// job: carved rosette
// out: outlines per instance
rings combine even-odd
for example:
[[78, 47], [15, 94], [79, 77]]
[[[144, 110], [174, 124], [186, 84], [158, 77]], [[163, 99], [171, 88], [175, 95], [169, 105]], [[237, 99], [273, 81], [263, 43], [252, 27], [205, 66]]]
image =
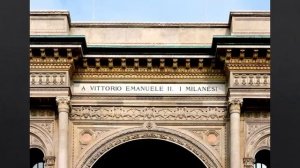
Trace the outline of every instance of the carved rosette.
[[60, 96], [62, 97], [57, 97], [56, 100], [58, 107], [58, 111], [61, 112], [67, 112], [67, 113], [69, 112], [69, 108], [70, 98], [69, 96]]
[[202, 140], [203, 140], [209, 144], [211, 146], [220, 154], [221, 154], [222, 147], [221, 144], [221, 138], [222, 138], [220, 134], [221, 134], [221, 130], [219, 129], [200, 129], [198, 130], [189, 130], [193, 133]]
[[241, 108], [243, 101], [243, 99], [241, 98], [229, 98], [228, 102], [229, 104], [229, 109], [230, 113], [239, 113], [241, 112]]
[[245, 168], [254, 168], [255, 159], [251, 158], [245, 158], [243, 159], [244, 167]]

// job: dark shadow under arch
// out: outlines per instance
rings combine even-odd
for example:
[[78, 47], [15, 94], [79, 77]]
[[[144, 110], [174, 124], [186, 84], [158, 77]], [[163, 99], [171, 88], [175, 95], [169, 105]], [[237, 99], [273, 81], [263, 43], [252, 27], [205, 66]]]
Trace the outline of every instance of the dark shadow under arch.
[[131, 141], [116, 147], [109, 151], [96, 161], [92, 168], [115, 168], [119, 167], [138, 168], [154, 168], [171, 167], [194, 168], [206, 168], [206, 166], [193, 154], [186, 149], [173, 143], [161, 140], [147, 139], [137, 140]]
[[36, 148], [31, 148], [30, 151], [30, 168], [44, 168], [44, 154], [40, 149]]
[[268, 150], [263, 149], [265, 150], [260, 150], [260, 151], [256, 153], [255, 158], [255, 166], [253, 167], [257, 168], [255, 167], [259, 168], [264, 166], [259, 166], [262, 165], [266, 166], [266, 168], [270, 168], [270, 151]]

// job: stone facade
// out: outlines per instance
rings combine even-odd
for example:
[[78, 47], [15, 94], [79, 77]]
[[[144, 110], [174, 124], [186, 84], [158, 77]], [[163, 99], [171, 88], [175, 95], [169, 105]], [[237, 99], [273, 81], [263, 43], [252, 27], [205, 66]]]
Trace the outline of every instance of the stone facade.
[[[89, 168], [108, 151], [121, 144], [137, 139], [157, 139], [172, 142], [187, 149], [201, 160], [208, 168], [230, 168], [253, 167], [256, 152], [265, 149], [270, 150], [270, 112], [269, 108], [270, 92], [270, 12], [231, 12], [229, 23], [81, 23], [72, 23], [68, 11], [34, 11], [30, 17], [30, 92], [31, 100], [30, 123], [30, 148], [39, 148], [44, 154], [45, 166], [53, 168]], [[146, 94], [141, 90], [120, 92], [113, 85], [129, 84], [148, 84], [150, 89], [154, 90], [156, 85], [168, 84], [170, 90]], [[115, 94], [105, 94], [98, 90], [88, 92], [83, 88], [77, 92], [73, 91], [78, 82], [88, 87], [92, 84], [103, 84]], [[176, 86], [181, 89], [189, 85], [189, 90], [200, 94], [179, 93], [171, 90]], [[224, 86], [225, 90], [213, 93], [212, 84]], [[210, 93], [202, 94], [202, 89]]]

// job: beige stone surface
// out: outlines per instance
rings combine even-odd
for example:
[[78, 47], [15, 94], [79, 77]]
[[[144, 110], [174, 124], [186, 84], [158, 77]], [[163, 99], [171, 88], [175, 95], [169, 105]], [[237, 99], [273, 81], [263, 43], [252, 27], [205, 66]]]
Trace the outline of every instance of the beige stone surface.
[[[85, 28], [79, 27], [81, 28], [72, 27], [69, 34], [76, 35], [85, 35], [88, 45], [95, 45], [99, 44], [106, 45], [164, 45], [208, 45], [208, 46], [212, 43], [212, 39], [214, 35], [226, 35], [228, 31], [226, 28], [219, 27], [207, 28], [169, 28], [160, 27], [158, 28], [121, 28], [102, 28], [100, 24], [99, 27], [88, 28], [88, 24]], [[134, 24], [131, 25], [134, 26]]]
[[[253, 166], [253, 160], [256, 152], [262, 149], [270, 150], [270, 111], [243, 111], [242, 104], [230, 100], [259, 99], [270, 99], [270, 55], [257, 58], [251, 57], [246, 59], [226, 53], [226, 60], [222, 69], [214, 69], [210, 67], [204, 70], [216, 70], [216, 72], [206, 71], [201, 71], [203, 66], [192, 69], [183, 68], [183, 72], [167, 71], [153, 71], [142, 69], [118, 69], [114, 67], [104, 69], [90, 68], [84, 69], [82, 63], [75, 66], [73, 61], [82, 59], [86, 56], [80, 51], [80, 59], [74, 55], [69, 57], [58, 55], [55, 59], [55, 49], [65, 47], [61, 45], [49, 45], [39, 44], [31, 47], [30, 98], [40, 100], [48, 100], [48, 103], [57, 98], [59, 104], [45, 105], [32, 108], [30, 114], [30, 148], [40, 148], [45, 155], [46, 168], [73, 168], [90, 167], [106, 152], [123, 143], [140, 139], [158, 139], [168, 141], [183, 147], [188, 150], [201, 160], [209, 168], [240, 168]], [[164, 46], [168, 45], [177, 46], [210, 46], [214, 36], [247, 35], [270, 35], [270, 12], [231, 12], [227, 23], [72, 23], [68, 11], [37, 11], [30, 14], [30, 35], [64, 35], [68, 36], [77, 35], [84, 35], [88, 45], [149, 45]], [[107, 81], [115, 83], [164, 83], [168, 82], [185, 83], [195, 83], [220, 82], [225, 84], [226, 95], [192, 96], [152, 96], [148, 95], [134, 96], [111, 95], [107, 96], [87, 94], [83, 95], [75, 95], [70, 91], [74, 82], [94, 82], [98, 83]], [[231, 45], [231, 50], [249, 48], [253, 50], [263, 49], [269, 49], [270, 45]], [[49, 48], [48, 55], [41, 56], [40, 49]], [[168, 78], [167, 73], [174, 74], [175, 78]], [[125, 72], [133, 78], [121, 76]], [[81, 74], [74, 75], [80, 68]], [[229, 47], [225, 45], [219, 48], [227, 49]], [[94, 77], [90, 79], [83, 75], [89, 75]], [[77, 51], [69, 49], [71, 54]], [[109, 71], [112, 75], [105, 77]], [[186, 56], [177, 55], [180, 59]], [[32, 55], [39, 50], [39, 54]]]

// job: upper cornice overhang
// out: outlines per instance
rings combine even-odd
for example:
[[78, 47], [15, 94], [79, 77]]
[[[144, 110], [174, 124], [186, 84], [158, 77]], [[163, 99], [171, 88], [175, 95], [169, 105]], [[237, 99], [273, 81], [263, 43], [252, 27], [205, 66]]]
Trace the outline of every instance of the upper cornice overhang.
[[232, 18], [235, 17], [270, 17], [270, 11], [232, 11], [231, 13], [230, 11], [229, 22], [228, 20], [228, 25], [231, 25], [232, 21]]
[[249, 46], [253, 45], [258, 46], [270, 46], [270, 35], [260, 35], [246, 36], [240, 35], [230, 36], [232, 35], [224, 36], [213, 36], [212, 46], [183, 46], [157, 45], [140, 45], [136, 46], [116, 45], [93, 45], [87, 46], [86, 40], [84, 36], [76, 36], [72, 35], [64, 36], [50, 35], [52, 36], [38, 35], [34, 36], [30, 36], [30, 44], [33, 45], [60, 45], [81, 45], [82, 50], [85, 55], [117, 54], [124, 55], [128, 54], [139, 55], [144, 55], [151, 54], [149, 55], [157, 54], [161, 55], [162, 54], [192, 54], [200, 54], [215, 55], [218, 45], [228, 45], [229, 49], [230, 46], [243, 45]]

